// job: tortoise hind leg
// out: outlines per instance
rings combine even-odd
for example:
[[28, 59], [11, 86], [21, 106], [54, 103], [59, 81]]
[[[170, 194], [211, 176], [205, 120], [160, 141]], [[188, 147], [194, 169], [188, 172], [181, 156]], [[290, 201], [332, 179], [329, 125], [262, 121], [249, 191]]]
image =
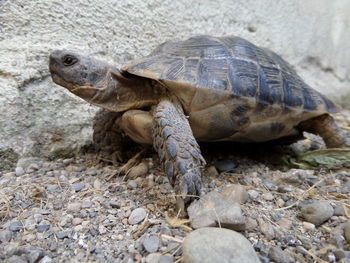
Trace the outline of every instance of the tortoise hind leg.
[[322, 137], [325, 143], [328, 148], [349, 147], [350, 145], [350, 140], [346, 136], [345, 132], [338, 126], [333, 117], [328, 114], [326, 114], [301, 122], [297, 127], [303, 131], [304, 131], [316, 134]]
[[153, 135], [154, 147], [158, 153], [166, 174], [170, 182], [174, 187], [176, 180], [178, 181], [175, 188], [176, 192], [181, 194], [185, 203], [192, 199], [190, 195], [199, 195], [200, 191], [201, 181], [200, 177], [201, 173], [200, 168], [205, 165], [205, 161], [201, 155], [199, 146], [194, 137], [188, 121], [180, 105], [169, 100], [162, 100], [155, 109], [154, 114], [154, 120]]

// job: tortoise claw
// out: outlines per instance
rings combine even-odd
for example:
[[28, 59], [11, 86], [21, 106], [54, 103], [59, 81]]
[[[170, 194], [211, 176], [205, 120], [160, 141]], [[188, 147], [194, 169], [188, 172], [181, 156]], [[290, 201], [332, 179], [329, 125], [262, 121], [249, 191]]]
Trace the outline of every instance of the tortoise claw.
[[179, 184], [179, 192], [186, 203], [188, 203], [194, 199], [199, 197], [201, 188], [201, 179], [199, 174], [191, 172], [187, 172], [185, 175], [181, 176]]

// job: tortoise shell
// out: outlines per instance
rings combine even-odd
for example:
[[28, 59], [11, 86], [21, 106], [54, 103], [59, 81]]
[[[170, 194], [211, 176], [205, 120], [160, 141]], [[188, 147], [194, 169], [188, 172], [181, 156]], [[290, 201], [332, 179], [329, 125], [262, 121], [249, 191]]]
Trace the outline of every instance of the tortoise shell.
[[223, 37], [199, 36], [184, 41], [163, 43], [147, 57], [134, 61], [123, 67], [122, 71], [138, 76], [155, 80], [163, 86], [180, 100], [187, 115], [196, 138], [203, 141], [220, 140], [247, 141], [265, 141], [296, 134], [295, 127], [302, 121], [338, 110], [336, 105], [323, 95], [306, 84], [297, 74], [288, 63], [275, 53], [267, 49], [259, 47], [239, 37]]

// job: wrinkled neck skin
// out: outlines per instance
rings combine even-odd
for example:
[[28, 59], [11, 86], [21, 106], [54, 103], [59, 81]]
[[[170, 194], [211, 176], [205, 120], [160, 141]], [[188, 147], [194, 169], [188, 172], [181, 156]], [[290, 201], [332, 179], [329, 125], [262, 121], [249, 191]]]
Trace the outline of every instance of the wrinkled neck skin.
[[[105, 79], [101, 80], [98, 84], [100, 87], [91, 91], [95, 94], [90, 94], [88, 97], [84, 96], [89, 89], [85, 87], [77, 87], [76, 89], [72, 89], [71, 92], [86, 100], [92, 104], [103, 108], [110, 111], [121, 112], [133, 109], [137, 109], [151, 106], [158, 103], [161, 91], [159, 87], [152, 84], [151, 80], [137, 77], [134, 77], [121, 81], [116, 78], [114, 73], [108, 72]], [[112, 71], [116, 73], [116, 70]]]

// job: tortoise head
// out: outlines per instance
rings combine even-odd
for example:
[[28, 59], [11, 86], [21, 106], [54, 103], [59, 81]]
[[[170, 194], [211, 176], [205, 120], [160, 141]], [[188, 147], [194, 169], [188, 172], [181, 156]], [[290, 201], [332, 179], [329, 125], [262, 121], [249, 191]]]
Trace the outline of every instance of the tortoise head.
[[108, 76], [109, 69], [108, 65], [94, 59], [82, 56], [72, 52], [63, 50], [57, 50], [52, 52], [50, 56], [49, 67], [53, 81], [58, 84], [66, 88], [73, 93], [87, 100], [89, 100], [95, 96], [98, 92], [105, 89], [105, 83]]
[[61, 50], [57, 50], [50, 53], [49, 64], [49, 68], [52, 78], [55, 83], [64, 87], [74, 94], [95, 105], [114, 111], [119, 111], [121, 107], [132, 107], [124, 105], [129, 103], [126, 98], [128, 94], [132, 99], [132, 94], [124, 87], [130, 85], [132, 81], [122, 75], [120, 71], [114, 67], [95, 59], [77, 54], [69, 51]]

